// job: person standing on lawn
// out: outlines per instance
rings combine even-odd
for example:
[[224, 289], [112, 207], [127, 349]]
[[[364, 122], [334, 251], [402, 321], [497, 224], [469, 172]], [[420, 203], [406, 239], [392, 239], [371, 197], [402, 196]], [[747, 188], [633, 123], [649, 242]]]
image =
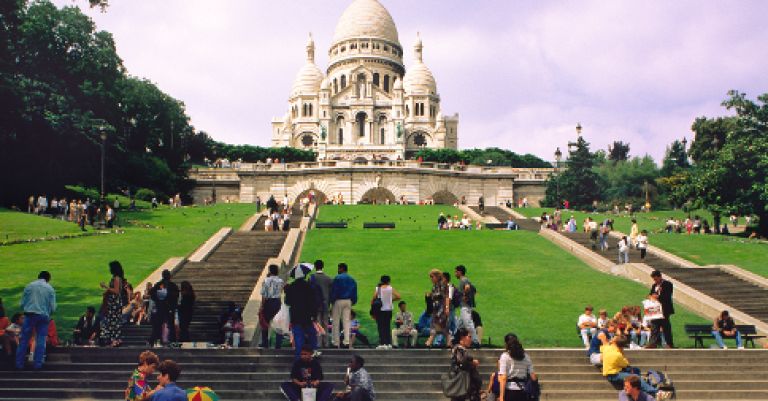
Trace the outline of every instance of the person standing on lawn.
[[455, 269], [455, 276], [459, 281], [456, 287], [460, 301], [459, 319], [463, 327], [467, 329], [471, 336], [473, 345], [479, 345], [480, 341], [478, 337], [477, 332], [472, 319], [472, 310], [475, 305], [475, 288], [466, 276], [466, 267], [463, 265], [458, 265]]
[[56, 309], [56, 296], [55, 291], [49, 283], [51, 278], [50, 272], [41, 271], [37, 279], [26, 286], [22, 294], [21, 304], [24, 314], [20, 340], [16, 354], [16, 369], [23, 369], [33, 329], [36, 334], [33, 369], [39, 370], [43, 367], [46, 339], [51, 316]]

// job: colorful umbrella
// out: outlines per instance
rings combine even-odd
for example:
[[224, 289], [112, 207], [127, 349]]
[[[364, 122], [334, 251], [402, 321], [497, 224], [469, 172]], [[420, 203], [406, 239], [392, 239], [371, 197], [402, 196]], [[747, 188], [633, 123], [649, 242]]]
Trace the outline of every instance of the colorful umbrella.
[[218, 401], [219, 399], [218, 395], [209, 387], [201, 387], [197, 386], [186, 390], [188, 401]]
[[289, 272], [289, 277], [296, 279], [300, 279], [308, 275], [314, 268], [313, 264], [307, 263], [300, 263], [293, 267]]

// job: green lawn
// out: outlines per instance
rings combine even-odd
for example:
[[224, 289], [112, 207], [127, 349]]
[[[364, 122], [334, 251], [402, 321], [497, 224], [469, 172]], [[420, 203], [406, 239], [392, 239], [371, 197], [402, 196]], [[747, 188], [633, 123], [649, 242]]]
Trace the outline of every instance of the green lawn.
[[[108, 261], [119, 260], [125, 269], [128, 281], [135, 284], [139, 282], [171, 256], [186, 256], [219, 229], [226, 226], [238, 227], [255, 211], [251, 204], [219, 204], [214, 206], [173, 209], [164, 208], [154, 211], [130, 212], [122, 211], [121, 219], [134, 222], [123, 227], [123, 233], [5, 246], [0, 247], [0, 276], [2, 280], [0, 291], [7, 313], [11, 314], [17, 311], [20, 295], [25, 285], [36, 278], [39, 270], [49, 270], [52, 275], [52, 284], [56, 290], [59, 307], [56, 316], [60, 336], [68, 337], [76, 320], [88, 305], [98, 307], [102, 292], [99, 288], [99, 282], [110, 280]], [[17, 217], [10, 214], [0, 214], [0, 226], [16, 230], [13, 224]], [[49, 222], [48, 218], [27, 216]]]
[[65, 235], [76, 235], [81, 232], [76, 224], [46, 217], [41, 217], [36, 215], [0, 208], [0, 243], [9, 242], [20, 240], [36, 240]]
[[[737, 236], [668, 234], [663, 231], [667, 219], [671, 216], [685, 220], [686, 213], [679, 211], [657, 211], [649, 213], [637, 213], [636, 218], [640, 229], [649, 230], [649, 243], [700, 265], [721, 264], [733, 264], [768, 278], [768, 243], [750, 240]], [[618, 216], [603, 214], [591, 214], [567, 211], [563, 215], [565, 222], [573, 214], [580, 230], [584, 220], [588, 215], [601, 221], [609, 217], [616, 219], [614, 225], [616, 229], [628, 234], [631, 226], [631, 218], [624, 216]], [[520, 208], [515, 210], [529, 217], [539, 217], [545, 211], [552, 213], [553, 209], [541, 208]], [[698, 214], [712, 222], [711, 215], [705, 211], [697, 211], [691, 215]], [[744, 224], [743, 218], [740, 223]]]
[[[432, 222], [440, 211], [452, 209], [435, 206], [433, 211], [421, 206], [345, 206], [320, 208], [320, 221], [338, 220], [347, 213], [361, 221], [396, 210], [403, 215], [413, 214], [418, 222], [413, 229], [377, 230], [312, 230], [308, 234], [300, 259], [308, 261], [324, 259], [329, 274], [334, 275], [336, 263], [345, 262], [350, 266], [350, 273], [358, 282], [360, 300], [355, 309], [361, 319], [362, 329], [374, 342], [378, 339], [374, 323], [367, 314], [376, 283], [383, 274], [391, 275], [393, 287], [400, 292], [417, 317], [424, 309], [424, 293], [431, 288], [427, 272], [433, 268], [451, 272], [456, 265], [463, 264], [468, 267], [468, 275], [478, 289], [478, 310], [483, 318], [486, 339], [489, 335], [497, 346], [508, 331], [517, 332], [528, 347], [563, 346], [576, 347], [581, 344], [575, 333], [576, 320], [586, 304], [593, 304], [596, 309], [605, 308], [612, 313], [629, 304], [640, 304], [648, 289], [631, 281], [597, 272], [535, 233], [522, 231], [436, 231]], [[679, 306], [673, 321], [679, 346], [693, 346], [683, 335], [682, 323], [708, 322]]]
[[317, 222], [335, 222], [344, 221], [348, 222], [348, 229], [361, 230], [364, 222], [394, 222], [397, 230], [434, 230], [437, 225], [437, 220], [441, 212], [447, 215], [462, 217], [462, 211], [452, 206], [432, 205], [409, 206], [397, 205], [356, 205], [346, 206], [330, 205], [320, 207]]

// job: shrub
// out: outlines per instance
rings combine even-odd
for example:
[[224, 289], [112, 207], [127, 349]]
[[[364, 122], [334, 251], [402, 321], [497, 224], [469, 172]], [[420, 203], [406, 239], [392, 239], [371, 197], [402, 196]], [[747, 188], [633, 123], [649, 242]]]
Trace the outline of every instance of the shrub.
[[147, 188], [141, 188], [136, 191], [135, 195], [136, 199], [142, 200], [145, 201], [151, 201], [152, 198], [156, 197], [156, 193], [152, 190]]

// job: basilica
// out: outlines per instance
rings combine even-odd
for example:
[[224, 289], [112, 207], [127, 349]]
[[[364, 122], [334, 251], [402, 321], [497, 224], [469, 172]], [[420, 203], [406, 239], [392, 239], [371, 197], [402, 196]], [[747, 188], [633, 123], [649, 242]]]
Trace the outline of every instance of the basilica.
[[338, 22], [329, 52], [329, 65], [324, 73], [315, 63], [315, 44], [310, 34], [306, 47], [306, 63], [298, 72], [289, 96], [289, 108], [285, 115], [272, 121], [272, 146], [286, 146], [315, 150], [320, 160], [341, 160], [368, 159], [393, 160], [410, 158], [421, 148], [457, 148], [458, 114], [443, 116], [435, 78], [424, 62], [422, 40], [417, 36], [414, 47], [414, 64], [407, 67], [403, 64], [403, 48], [399, 40], [397, 28], [389, 12], [376, 0], [354, 0], [344, 12]]

